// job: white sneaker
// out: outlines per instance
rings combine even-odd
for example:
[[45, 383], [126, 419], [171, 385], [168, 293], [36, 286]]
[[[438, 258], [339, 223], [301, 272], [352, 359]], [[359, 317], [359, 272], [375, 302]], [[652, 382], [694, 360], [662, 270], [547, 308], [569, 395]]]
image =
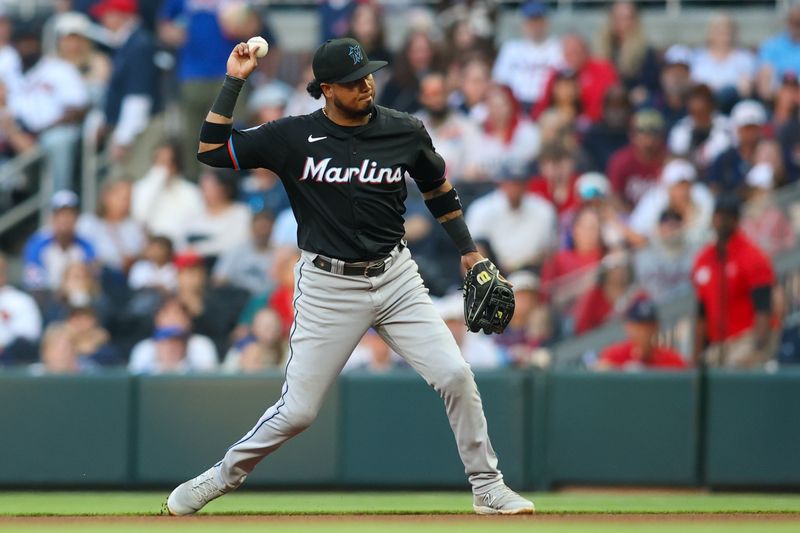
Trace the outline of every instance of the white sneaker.
[[488, 515], [503, 514], [501, 515], [534, 514], [534, 503], [524, 498], [509, 488], [504, 483], [491, 489], [484, 493], [474, 495], [473, 504], [473, 509], [477, 514]]
[[198, 476], [176, 487], [169, 496], [165, 504], [166, 510], [170, 515], [180, 516], [194, 514], [208, 503], [229, 491], [228, 487], [220, 487], [216, 467], [213, 467]]

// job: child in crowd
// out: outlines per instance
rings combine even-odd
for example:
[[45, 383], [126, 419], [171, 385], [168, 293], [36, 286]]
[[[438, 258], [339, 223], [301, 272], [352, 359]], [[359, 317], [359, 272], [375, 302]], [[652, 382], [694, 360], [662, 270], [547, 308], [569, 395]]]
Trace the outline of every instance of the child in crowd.
[[165, 292], [173, 292], [177, 285], [177, 272], [173, 260], [173, 246], [171, 240], [164, 236], [152, 236], [145, 248], [142, 259], [138, 260], [131, 269], [128, 280], [130, 288], [134, 290], [145, 289], [154, 289]]

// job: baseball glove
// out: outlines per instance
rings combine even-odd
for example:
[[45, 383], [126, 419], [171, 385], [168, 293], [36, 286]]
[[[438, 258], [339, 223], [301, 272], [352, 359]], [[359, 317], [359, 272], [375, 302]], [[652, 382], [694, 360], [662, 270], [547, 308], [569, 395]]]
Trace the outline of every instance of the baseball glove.
[[466, 273], [463, 290], [465, 320], [469, 330], [473, 332], [483, 330], [485, 334], [502, 333], [507, 326], [513, 315], [515, 307], [515, 300], [511, 286], [500, 274], [496, 266], [486, 258], [476, 264]]

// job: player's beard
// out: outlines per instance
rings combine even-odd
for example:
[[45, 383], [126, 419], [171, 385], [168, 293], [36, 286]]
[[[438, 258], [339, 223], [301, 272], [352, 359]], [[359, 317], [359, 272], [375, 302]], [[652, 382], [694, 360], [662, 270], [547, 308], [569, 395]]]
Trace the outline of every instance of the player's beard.
[[362, 109], [345, 105], [345, 104], [335, 96], [333, 98], [333, 102], [342, 115], [349, 119], [358, 119], [370, 115], [374, 110], [374, 97], [366, 107]]

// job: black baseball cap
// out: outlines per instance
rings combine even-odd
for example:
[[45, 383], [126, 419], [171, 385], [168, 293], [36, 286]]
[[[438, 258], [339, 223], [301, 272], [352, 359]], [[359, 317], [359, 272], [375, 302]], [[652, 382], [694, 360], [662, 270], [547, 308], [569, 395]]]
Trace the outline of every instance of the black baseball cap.
[[649, 298], [641, 297], [635, 300], [629, 307], [626, 312], [626, 319], [631, 322], [644, 323], [653, 323], [658, 321], [656, 308], [653, 302]]
[[317, 48], [312, 61], [312, 68], [316, 81], [322, 83], [345, 83], [358, 80], [388, 65], [387, 61], [370, 61], [359, 42], [351, 38], [330, 39]]

